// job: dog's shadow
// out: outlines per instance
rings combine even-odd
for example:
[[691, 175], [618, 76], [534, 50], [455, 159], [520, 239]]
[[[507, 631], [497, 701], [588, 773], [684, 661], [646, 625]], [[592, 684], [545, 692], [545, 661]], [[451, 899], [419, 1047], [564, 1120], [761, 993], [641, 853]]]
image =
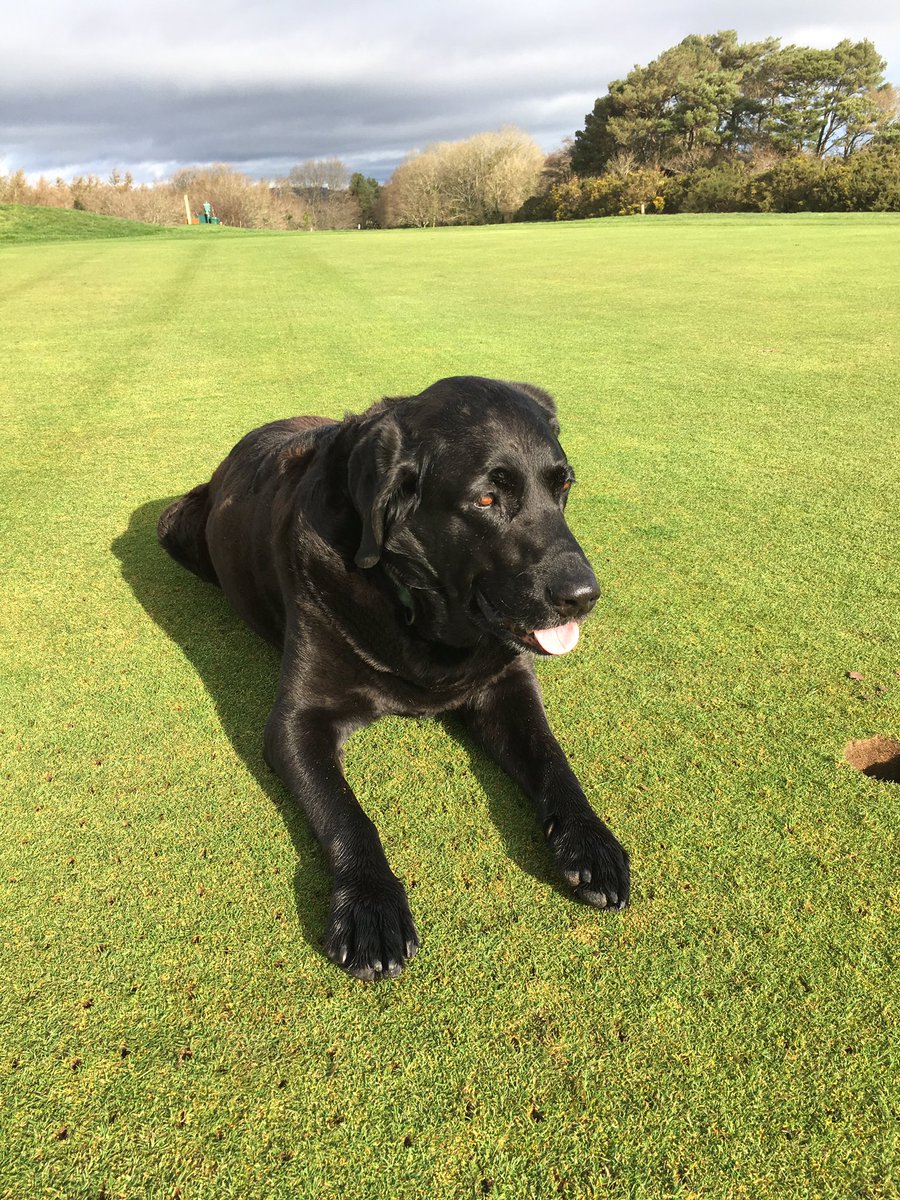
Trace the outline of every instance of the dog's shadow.
[[[113, 542], [112, 549], [121, 566], [121, 574], [148, 615], [184, 653], [198, 673], [214, 703], [223, 729], [238, 755], [280, 813], [299, 859], [294, 878], [294, 897], [299, 923], [308, 942], [321, 952], [331, 886], [325, 862], [304, 817], [263, 759], [263, 729], [275, 696], [279, 664], [278, 653], [245, 626], [216, 586], [205, 583], [178, 565], [159, 547], [155, 531], [159, 515], [176, 496], [146, 503], [132, 513], [127, 529]], [[494, 820], [510, 857], [539, 881], [569, 896], [552, 869], [548, 851], [543, 847], [526, 802], [516, 786], [467, 739], [458, 721], [451, 717], [442, 722], [450, 734], [464, 745], [474, 776], [485, 793]]]

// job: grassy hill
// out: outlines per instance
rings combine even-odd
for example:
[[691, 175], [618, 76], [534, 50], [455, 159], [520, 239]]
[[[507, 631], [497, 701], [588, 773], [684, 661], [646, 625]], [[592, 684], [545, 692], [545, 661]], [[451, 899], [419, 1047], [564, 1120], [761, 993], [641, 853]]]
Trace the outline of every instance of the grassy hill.
[[170, 231], [165, 227], [82, 211], [0, 203], [0, 246], [12, 243], [27, 243], [146, 237], [153, 237]]
[[[897, 785], [871, 781], [840, 762], [848, 739], [900, 734], [900, 430], [897, 413], [900, 215], [656, 217], [539, 226], [223, 238], [139, 228], [143, 237], [7, 247], [0, 262], [0, 705], [0, 1199], [417, 1200], [886, 1200], [897, 1197]], [[276, 689], [277, 661], [213, 589], [178, 567], [156, 546], [155, 521], [167, 501], [205, 478], [244, 431], [290, 413], [342, 414], [460, 372], [530, 380], [558, 396], [564, 443], [579, 476], [567, 513], [604, 589], [576, 652], [538, 667], [551, 722], [592, 800], [633, 855], [633, 907], [615, 916], [577, 905], [554, 882], [542, 836], [519, 793], [489, 762], [438, 721], [383, 720], [349, 740], [345, 769], [409, 893], [423, 948], [398, 982], [367, 986], [340, 973], [320, 952], [329, 888], [321, 854], [262, 759], [262, 729]], [[60, 228], [111, 229], [125, 223], [53, 210], [34, 215]]]

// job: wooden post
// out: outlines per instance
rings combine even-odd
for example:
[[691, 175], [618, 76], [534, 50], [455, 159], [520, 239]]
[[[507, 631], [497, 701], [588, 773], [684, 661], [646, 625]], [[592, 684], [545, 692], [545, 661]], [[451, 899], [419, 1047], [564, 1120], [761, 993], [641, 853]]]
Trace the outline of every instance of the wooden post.
[[185, 192], [184, 197], [184, 201], [186, 216], [186, 223], [190, 226], [192, 222], [191, 213], [188, 196]]

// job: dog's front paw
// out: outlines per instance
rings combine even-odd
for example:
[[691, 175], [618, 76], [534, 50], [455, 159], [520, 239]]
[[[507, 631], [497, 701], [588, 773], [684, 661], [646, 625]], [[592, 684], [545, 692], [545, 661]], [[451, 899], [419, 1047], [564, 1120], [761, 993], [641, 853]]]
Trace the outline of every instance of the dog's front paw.
[[592, 813], [562, 817], [554, 815], [545, 823], [545, 831], [559, 868], [565, 879], [575, 890], [577, 896], [595, 907], [621, 910], [628, 904], [630, 895], [630, 870], [628, 854], [605, 824]]
[[414, 957], [419, 947], [419, 941], [403, 885], [393, 875], [385, 877], [336, 880], [332, 896], [325, 941], [325, 950], [332, 960], [353, 976], [366, 980], [398, 976], [407, 962]]

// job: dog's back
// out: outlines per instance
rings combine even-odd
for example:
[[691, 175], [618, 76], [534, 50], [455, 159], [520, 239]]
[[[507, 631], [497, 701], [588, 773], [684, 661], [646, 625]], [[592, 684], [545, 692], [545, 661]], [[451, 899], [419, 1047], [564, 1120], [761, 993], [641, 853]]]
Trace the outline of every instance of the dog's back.
[[209, 583], [221, 585], [210, 555], [206, 534], [207, 523], [216, 497], [216, 482], [222, 468], [239, 458], [247, 476], [252, 480], [271, 454], [284, 449], [286, 443], [323, 425], [334, 424], [329, 419], [310, 415], [277, 421], [250, 432], [237, 443], [225, 461], [209, 482], [196, 486], [165, 509], [158, 522], [157, 533], [159, 542], [175, 561]]

